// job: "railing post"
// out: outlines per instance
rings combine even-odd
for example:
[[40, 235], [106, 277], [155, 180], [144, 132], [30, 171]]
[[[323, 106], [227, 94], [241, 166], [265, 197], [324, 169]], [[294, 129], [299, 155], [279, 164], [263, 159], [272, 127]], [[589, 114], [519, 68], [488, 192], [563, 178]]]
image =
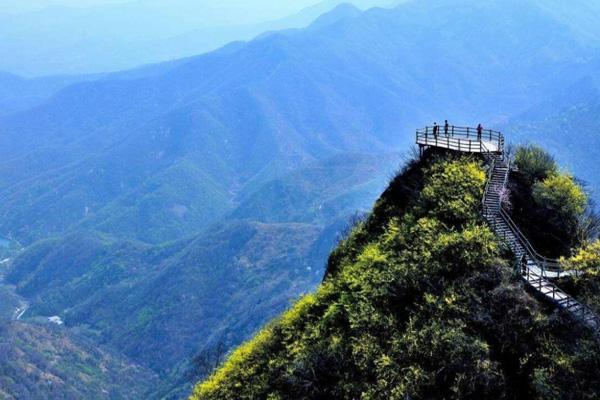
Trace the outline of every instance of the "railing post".
[[467, 138], [471, 137], [470, 136], [470, 129], [471, 128], [467, 127]]
[[542, 264], [542, 277], [545, 277], [546, 275], [546, 264], [544, 261]]

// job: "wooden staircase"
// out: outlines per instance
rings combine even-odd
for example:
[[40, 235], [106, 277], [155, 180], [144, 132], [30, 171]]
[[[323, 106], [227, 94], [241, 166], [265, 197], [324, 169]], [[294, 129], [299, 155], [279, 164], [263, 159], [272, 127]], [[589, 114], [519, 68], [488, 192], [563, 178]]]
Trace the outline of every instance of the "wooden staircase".
[[507, 189], [510, 169], [510, 162], [504, 158], [504, 137], [500, 132], [486, 131], [481, 135], [473, 135], [477, 128], [460, 128], [452, 127], [448, 134], [440, 126], [441, 133], [433, 134], [433, 127], [417, 130], [417, 143], [421, 149], [428, 147], [437, 147], [456, 151], [482, 154], [485, 158], [489, 167], [488, 177], [482, 203], [482, 214], [495, 233], [506, 242], [515, 255], [521, 277], [535, 292], [593, 330], [600, 339], [600, 318], [587, 306], [579, 302], [556, 286], [551, 280], [563, 276], [576, 274], [572, 271], [564, 271], [558, 261], [547, 258], [539, 254], [511, 218], [509, 213], [504, 206], [502, 196]]
[[[490, 172], [483, 202], [483, 214], [495, 233], [504, 240], [514, 253], [519, 266], [519, 272], [527, 284], [531, 287], [542, 297], [555, 304], [563, 310], [569, 313], [576, 319], [582, 322], [594, 331], [600, 337], [600, 318], [587, 306], [579, 302], [556, 286], [550, 279], [573, 274], [569, 271], [563, 271], [557, 261], [546, 258], [537, 253], [503, 207], [501, 196], [502, 191], [506, 190], [510, 166], [501, 155], [494, 154], [487, 157], [490, 162]], [[521, 262], [526, 259], [526, 264]]]

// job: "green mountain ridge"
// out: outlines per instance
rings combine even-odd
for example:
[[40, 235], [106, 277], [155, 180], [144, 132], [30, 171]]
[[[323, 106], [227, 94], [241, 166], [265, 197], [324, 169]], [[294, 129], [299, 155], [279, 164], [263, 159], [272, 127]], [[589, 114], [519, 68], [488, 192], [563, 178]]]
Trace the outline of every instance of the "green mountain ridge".
[[[320, 282], [326, 258], [351, 214], [356, 213], [358, 203], [366, 210], [372, 199], [385, 185], [385, 180], [371, 173], [375, 170], [393, 170], [400, 156], [393, 154], [379, 157], [349, 153], [315, 163], [305, 170], [293, 171], [266, 184], [255, 193], [249, 193], [238, 207], [239, 212], [224, 217], [201, 234], [156, 246], [84, 228], [66, 234], [40, 241], [28, 247], [11, 263], [7, 279], [30, 304], [25, 320], [56, 315], [62, 317], [68, 330], [82, 330], [91, 338], [119, 349], [135, 361], [152, 368], [161, 375], [162, 382], [155, 386], [157, 396], [173, 391], [169, 398], [184, 398], [197, 375], [193, 375], [191, 361], [194, 355], [224, 341], [229, 348], [244, 340], [266, 321], [287, 307], [290, 301], [314, 287]], [[281, 185], [292, 195], [286, 196], [271, 191], [269, 187]], [[323, 203], [323, 211], [316, 212]], [[124, 229], [132, 228], [124, 222]], [[157, 358], [157, 352], [165, 355]]]
[[350, 234], [331, 255], [326, 279], [314, 294], [306, 295], [288, 311], [268, 325], [251, 340], [238, 348], [211, 377], [198, 384], [190, 400], [290, 399], [428, 399], [435, 398], [464, 399], [595, 398], [600, 378], [596, 372], [600, 364], [600, 344], [591, 331], [532, 295], [515, 275], [511, 255], [479, 215], [486, 176], [481, 159], [442, 152], [429, 152], [423, 159], [413, 162], [395, 178], [376, 204], [371, 215]]
[[[140, 244], [106, 240], [94, 234], [69, 236], [56, 242], [50, 241], [33, 246], [13, 262], [7, 281], [16, 285], [18, 293], [32, 299], [28, 317], [60, 315], [68, 326], [87, 326], [92, 332], [97, 331], [101, 342], [108, 342], [133, 358], [143, 361], [160, 370], [165, 369], [191, 354], [198, 345], [208, 345], [220, 338], [217, 332], [224, 331], [221, 336], [243, 337], [244, 330], [252, 331], [256, 323], [252, 317], [264, 313], [263, 308], [284, 309], [289, 299], [299, 295], [303, 288], [319, 281], [319, 276], [307, 270], [308, 265], [303, 261], [320, 232], [319, 227], [299, 224], [264, 224], [248, 222], [234, 222], [208, 234], [188, 241], [158, 248]], [[288, 247], [290, 252], [280, 254], [274, 243]], [[254, 310], [242, 319], [237, 310]], [[289, 265], [296, 265], [294, 269], [283, 271]], [[164, 352], [166, 342], [170, 350]], [[239, 319], [235, 324], [230, 318]]]
[[[480, 118], [490, 123], [507, 118], [574, 83], [598, 68], [592, 61], [599, 45], [530, 1], [460, 2], [456, 7], [447, 2], [431, 0], [404, 4], [392, 10], [375, 9], [328, 24], [287, 33], [272, 33], [248, 43], [230, 45], [215, 52], [154, 67], [151, 71], [110, 74], [98, 80], [68, 86], [36, 108], [0, 119], [0, 213], [5, 216], [0, 223], [0, 229], [27, 243], [71, 230], [83, 222], [110, 230], [110, 215], [121, 215], [131, 226], [144, 219], [137, 207], [127, 207], [128, 199], [160, 182], [166, 173], [176, 181], [186, 178], [197, 180], [196, 187], [217, 185], [204, 199], [215, 202], [228, 193], [227, 201], [235, 202], [238, 189], [256, 190], [258, 186], [293, 169], [343, 153], [382, 153], [405, 147], [413, 138], [399, 133], [445, 114], [457, 124]], [[196, 195], [183, 204], [171, 190], [149, 194], [146, 206], [155, 211], [155, 223], [132, 227], [125, 232], [156, 243], [188, 237], [214, 221], [202, 209], [212, 207]], [[191, 223], [172, 217], [174, 204], [188, 208]], [[430, 25], [446, 27], [439, 32], [425, 28]], [[510, 13], [513, 6], [522, 12]], [[150, 238], [143, 230], [154, 232]], [[418, 51], [427, 46], [431, 51]]]
[[[454, 124], [503, 122], [505, 131], [527, 132], [510, 138], [536, 141], [554, 149], [565, 166], [598, 188], [595, 172], [597, 90], [581, 91], [587, 76], [597, 75], [599, 47], [594, 0], [577, 0], [567, 5], [557, 2], [502, 0], [428, 0], [411, 2], [394, 10], [378, 9], [359, 14], [347, 7], [306, 29], [269, 33], [249, 43], [235, 43], [209, 54], [85, 80], [55, 92], [64, 82], [22, 81], [8, 90], [7, 102], [13, 105], [13, 93], [23, 92], [22, 112], [5, 114], [0, 121], [0, 234], [16, 238], [29, 247], [12, 265], [11, 280], [32, 305], [24, 316], [26, 324], [55, 314], [65, 318], [64, 333], [79, 332], [161, 375], [152, 397], [182, 398], [188, 393], [191, 381], [200, 381], [211, 368], [198, 368], [197, 361], [224, 342], [226, 350], [246, 339], [300, 295], [312, 291], [320, 281], [327, 255], [352, 214], [369, 209], [398, 160], [392, 153], [413, 143], [412, 127], [448, 117]], [[13, 315], [15, 296], [0, 291], [6, 314]], [[585, 138], [587, 152], [570, 144]], [[35, 89], [35, 101], [29, 103], [28, 92]]]

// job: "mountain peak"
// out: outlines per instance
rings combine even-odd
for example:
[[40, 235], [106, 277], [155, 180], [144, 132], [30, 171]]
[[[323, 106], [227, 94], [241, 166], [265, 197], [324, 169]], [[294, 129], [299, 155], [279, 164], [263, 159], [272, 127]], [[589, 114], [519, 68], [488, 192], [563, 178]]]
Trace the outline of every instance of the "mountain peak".
[[[558, 398], [573, 394], [571, 382], [578, 382], [576, 398], [595, 393], [597, 379], [586, 372], [600, 361], [600, 343], [593, 340], [593, 332], [573, 322], [567, 315], [553, 313], [543, 301], [524, 290], [525, 283], [514, 280], [512, 256], [502, 251], [504, 244], [479, 214], [480, 199], [486, 190], [486, 168], [496, 169], [481, 159], [433, 149], [409, 164], [390, 184], [366, 220], [360, 222], [331, 255], [326, 279], [314, 294], [305, 296], [280, 318], [267, 326], [253, 339], [238, 348], [214, 374], [196, 387], [191, 400], [214, 400], [249, 398], [272, 399], [339, 398], [403, 399], [408, 398], [544, 398], [550, 386]], [[567, 366], [560, 365], [565, 357], [574, 360]], [[514, 368], [525, 360], [528, 364], [522, 368]]]
[[322, 15], [313, 22], [310, 26], [313, 28], [320, 28], [334, 24], [341, 20], [346, 19], [353, 18], [361, 14], [361, 10], [356, 7], [350, 3], [344, 3], [337, 6], [330, 11]]

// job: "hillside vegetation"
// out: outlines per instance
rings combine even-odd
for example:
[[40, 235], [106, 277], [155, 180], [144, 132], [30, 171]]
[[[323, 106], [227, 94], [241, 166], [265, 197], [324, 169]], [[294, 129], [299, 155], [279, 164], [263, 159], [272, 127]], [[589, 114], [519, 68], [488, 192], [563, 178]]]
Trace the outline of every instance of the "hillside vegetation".
[[315, 293], [304, 297], [288, 311], [231, 354], [226, 362], [207, 380], [196, 387], [191, 400], [219, 399], [404, 399], [453, 398], [457, 399], [596, 398], [599, 384], [600, 347], [589, 331], [574, 324], [565, 316], [556, 313], [529, 295], [520, 281], [513, 276], [511, 257], [478, 215], [485, 179], [482, 163], [475, 158], [429, 154], [425, 160], [415, 162], [393, 180], [367, 220], [357, 226], [332, 254], [326, 280]]
[[[319, 230], [313, 226], [300, 224], [281, 224], [235, 223], [213, 230], [210, 235], [161, 247], [153, 247], [133, 242], [110, 241], [96, 234], [72, 235], [63, 240], [48, 240], [31, 247], [13, 262], [6, 280], [16, 286], [18, 293], [30, 299], [31, 305], [26, 317], [59, 315], [68, 327], [87, 328], [104, 343], [109, 343], [133, 359], [163, 373], [182, 359], [191, 358], [195, 352], [213, 346], [219, 339], [234, 345], [242, 341], [269, 318], [269, 310], [280, 312], [307, 287], [314, 286], [319, 279], [306, 262], [318, 241]], [[287, 243], [288, 252], [282, 252], [272, 243]]]
[[[21, 300], [31, 305], [23, 317], [26, 321], [56, 315], [65, 321], [64, 330], [84, 330], [90, 338], [115, 347], [117, 351], [161, 375], [187, 379], [175, 389], [189, 392], [187, 381], [200, 381], [207, 369], [194, 367], [195, 359], [225, 342], [226, 350], [249, 338], [258, 328], [288, 307], [290, 301], [318, 285], [338, 230], [353, 212], [369, 207], [384, 188], [388, 170], [397, 166], [397, 156], [388, 153], [414, 142], [412, 128], [447, 116], [453, 124], [508, 121], [527, 137], [558, 148], [561, 162], [571, 162], [570, 170], [599, 187], [594, 167], [600, 147], [596, 126], [600, 95], [597, 85], [588, 84], [599, 72], [596, 0], [575, 0], [566, 5], [556, 0], [422, 0], [405, 2], [392, 10], [376, 9], [362, 13], [343, 8], [324, 16], [306, 29], [266, 34], [248, 43], [235, 43], [209, 54], [113, 74], [26, 80], [0, 76], [0, 109], [0, 151], [0, 235], [13, 238], [26, 247], [21, 257], [4, 265], [20, 299], [11, 291], [0, 290], [0, 313], [10, 319]], [[385, 227], [390, 216], [380, 211], [376, 226]], [[343, 264], [330, 263], [331, 275]], [[395, 204], [389, 211], [403, 210]]]
[[70, 335], [57, 327], [25, 324], [18, 322], [0, 322], [0, 399], [6, 400], [21, 399], [136, 399], [143, 398], [149, 386], [157, 383], [157, 376], [148, 369], [135, 364], [128, 360], [75, 335]]

